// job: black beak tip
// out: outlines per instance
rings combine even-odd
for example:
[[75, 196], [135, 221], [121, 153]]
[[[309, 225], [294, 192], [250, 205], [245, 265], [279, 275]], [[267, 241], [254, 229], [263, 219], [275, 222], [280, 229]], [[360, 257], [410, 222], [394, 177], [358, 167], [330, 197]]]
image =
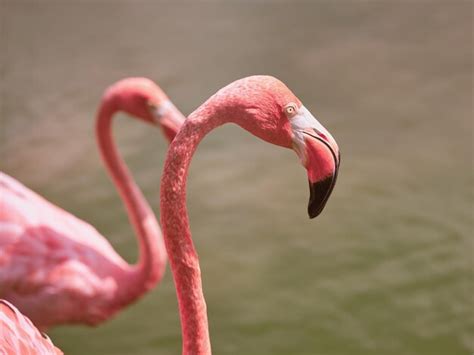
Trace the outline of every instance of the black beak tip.
[[322, 209], [319, 210], [312, 208], [309, 204], [308, 209], [308, 215], [310, 219], [314, 219], [315, 217], [319, 216], [319, 215], [322, 211]]
[[320, 181], [313, 183], [309, 182], [310, 196], [308, 206], [308, 214], [310, 219], [314, 218], [321, 214], [331, 193], [334, 186], [335, 181], [334, 176], [330, 176]]

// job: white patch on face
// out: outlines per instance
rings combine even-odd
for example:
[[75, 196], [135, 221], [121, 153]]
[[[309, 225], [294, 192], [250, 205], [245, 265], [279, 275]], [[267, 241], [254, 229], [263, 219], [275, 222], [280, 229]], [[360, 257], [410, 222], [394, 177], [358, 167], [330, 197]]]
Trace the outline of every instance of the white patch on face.
[[323, 127], [311, 113], [311, 112], [302, 105], [297, 111], [296, 113], [290, 120], [292, 131], [294, 135], [294, 148], [298, 155], [303, 165], [305, 165], [306, 161], [306, 153], [304, 135], [304, 130], [316, 130], [320, 132], [325, 135], [329, 139], [333, 139], [329, 132]]
[[153, 109], [153, 116], [155, 120], [155, 122], [159, 123], [159, 122], [166, 114], [170, 109], [175, 108], [174, 104], [169, 100], [164, 100], [160, 105]]

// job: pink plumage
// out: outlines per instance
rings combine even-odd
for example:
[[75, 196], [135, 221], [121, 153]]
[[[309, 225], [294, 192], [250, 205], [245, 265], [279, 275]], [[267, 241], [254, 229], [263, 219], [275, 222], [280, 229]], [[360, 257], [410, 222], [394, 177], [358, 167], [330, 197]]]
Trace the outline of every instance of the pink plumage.
[[187, 174], [192, 157], [199, 143], [209, 131], [225, 123], [236, 123], [256, 136], [276, 145], [294, 149], [307, 171], [310, 184], [310, 200], [307, 212], [312, 219], [321, 212], [335, 184], [340, 158], [337, 144], [330, 134], [311, 114], [294, 94], [280, 81], [272, 77], [264, 76], [253, 76], [236, 81], [220, 90], [190, 115], [171, 144], [166, 158], [160, 193], [161, 219], [164, 237], [177, 292], [183, 339], [183, 355], [211, 355], [211, 350], [206, 305], [202, 288], [201, 274], [198, 256], [192, 240], [186, 206], [186, 184]]
[[50, 339], [39, 331], [26, 316], [23, 315], [17, 308], [7, 301], [0, 299], [0, 354], [5, 355], [21, 355], [25, 354], [46, 355], [59, 355], [64, 353], [54, 346]]
[[155, 216], [130, 174], [115, 146], [111, 131], [111, 121], [115, 112], [123, 111], [144, 121], [161, 127], [166, 137], [171, 141], [184, 120], [184, 116], [172, 105], [164, 93], [150, 80], [142, 78], [129, 78], [112, 85], [106, 92], [98, 112], [96, 128], [98, 145], [105, 164], [126, 206], [129, 218], [138, 237], [140, 250], [138, 264], [130, 265], [119, 256], [108, 242], [95, 228], [64, 210], [52, 204], [13, 178], [0, 172], [0, 296], [14, 304], [41, 329], [60, 324], [77, 323], [96, 325], [112, 316], [120, 309], [136, 300], [158, 283], [164, 272], [167, 258], [159, 226]]

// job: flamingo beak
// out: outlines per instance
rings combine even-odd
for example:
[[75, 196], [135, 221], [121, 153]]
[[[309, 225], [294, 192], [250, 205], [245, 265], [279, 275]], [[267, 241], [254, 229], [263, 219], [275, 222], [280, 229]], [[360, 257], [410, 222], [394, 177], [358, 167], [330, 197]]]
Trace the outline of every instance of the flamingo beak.
[[320, 124], [304, 106], [301, 106], [295, 117], [291, 121], [292, 130], [294, 135], [293, 140], [293, 147], [300, 159], [302, 165], [306, 168], [309, 182], [310, 194], [308, 206], [308, 214], [310, 218], [314, 218], [322, 212], [336, 183], [340, 162], [340, 153], [337, 143], [327, 130]]
[[326, 141], [315, 133], [308, 132], [304, 132], [304, 136], [306, 147], [306, 157], [307, 155], [306, 167], [309, 181], [310, 195], [308, 206], [308, 214], [310, 218], [314, 218], [320, 214], [324, 208], [336, 183], [339, 168], [340, 160], [339, 152]]
[[167, 139], [171, 142], [179, 131], [180, 127], [181, 127], [185, 120], [184, 116], [174, 105], [170, 100], [166, 100], [158, 105], [153, 105], [152, 110], [153, 122], [161, 128], [163, 133]]

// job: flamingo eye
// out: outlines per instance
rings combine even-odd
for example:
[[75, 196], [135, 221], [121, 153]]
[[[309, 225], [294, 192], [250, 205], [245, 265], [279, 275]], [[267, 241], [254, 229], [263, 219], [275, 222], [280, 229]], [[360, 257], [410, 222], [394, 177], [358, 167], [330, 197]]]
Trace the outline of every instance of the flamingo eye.
[[157, 107], [158, 106], [153, 103], [149, 101], [147, 101], [147, 105], [149, 110], [152, 111], [156, 111]]
[[160, 119], [162, 115], [161, 113], [158, 105], [152, 102], [147, 102], [148, 109], [151, 114], [156, 118]]
[[289, 103], [289, 104], [285, 106], [284, 111], [288, 118], [291, 118], [295, 116], [297, 111], [297, 107], [295, 103]]

